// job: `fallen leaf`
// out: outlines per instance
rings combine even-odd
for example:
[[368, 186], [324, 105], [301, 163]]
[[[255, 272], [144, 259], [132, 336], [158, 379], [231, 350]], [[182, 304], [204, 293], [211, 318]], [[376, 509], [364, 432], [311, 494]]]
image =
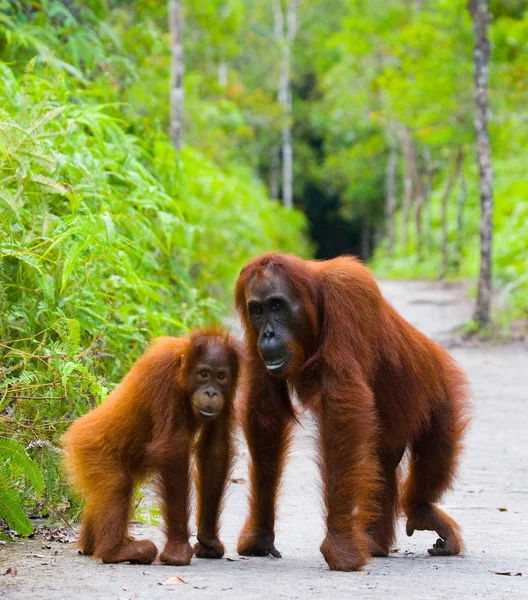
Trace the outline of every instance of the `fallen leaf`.
[[12, 567], [10, 567], [2, 574], [5, 575], [17, 576], [17, 572], [16, 568]]
[[520, 572], [493, 572], [493, 574], [501, 575], [506, 576], [522, 576], [522, 573]]
[[507, 512], [508, 510], [507, 508], [501, 507], [497, 509], [501, 512]]
[[34, 553], [30, 556], [42, 559], [50, 558], [46, 555], [38, 554], [39, 553]]
[[389, 551], [392, 553], [397, 553], [401, 550], [399, 548], [395, 548]]
[[236, 562], [236, 559], [230, 558], [231, 557], [226, 557], [225, 559], [230, 562]]
[[222, 588], [222, 591], [232, 590], [234, 588], [228, 587], [230, 588]]
[[242, 478], [232, 478], [231, 481], [232, 483], [239, 484], [244, 484], [246, 483], [246, 479]]
[[187, 583], [184, 580], [177, 576], [171, 576], [161, 583], [161, 585], [178, 585]]
[[193, 589], [207, 589], [207, 586], [193, 586]]
[[370, 571], [360, 571], [359, 573], [362, 575], [369, 575], [370, 573]]

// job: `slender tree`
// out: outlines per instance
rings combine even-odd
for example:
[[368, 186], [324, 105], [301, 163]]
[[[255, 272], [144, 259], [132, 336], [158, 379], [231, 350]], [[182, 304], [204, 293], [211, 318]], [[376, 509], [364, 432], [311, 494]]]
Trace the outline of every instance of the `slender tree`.
[[272, 4], [274, 21], [274, 32], [276, 41], [281, 51], [278, 96], [279, 102], [283, 110], [284, 120], [282, 128], [282, 198], [285, 208], [293, 208], [293, 157], [291, 123], [292, 102], [291, 85], [291, 57], [293, 44], [297, 33], [297, 10], [298, 0], [287, 0], [285, 11], [280, 0], [274, 0]]
[[271, 198], [276, 199], [279, 197], [280, 178], [280, 145], [274, 145], [272, 149], [272, 158], [270, 167], [269, 180], [269, 189]]
[[170, 0], [168, 7], [169, 29], [171, 40], [171, 79], [170, 102], [170, 136], [176, 148], [180, 150], [183, 143], [183, 113], [184, 91], [183, 86], [184, 64], [183, 29], [183, 18], [181, 4], [180, 0]]
[[466, 183], [463, 169], [461, 169], [460, 176], [460, 186], [457, 207], [457, 226], [456, 249], [455, 264], [457, 273], [461, 272], [460, 271], [462, 260], [462, 244], [464, 224], [464, 210], [467, 193], [466, 187]]
[[402, 148], [404, 172], [403, 175], [403, 189], [402, 212], [402, 243], [404, 252], [406, 252], [408, 241], [408, 215], [412, 203], [413, 193], [413, 185], [412, 170], [410, 164], [410, 152], [409, 148], [411, 143], [411, 135], [409, 130], [406, 126], [402, 131]]
[[493, 175], [488, 124], [488, 115], [489, 59], [491, 48], [488, 33], [490, 18], [488, 0], [470, 0], [467, 5], [473, 21], [475, 37], [474, 59], [475, 67], [474, 73], [476, 110], [475, 114], [476, 148], [479, 170], [479, 185], [481, 209], [480, 235], [481, 239], [481, 246], [480, 269], [477, 300], [474, 315], [474, 320], [482, 325], [490, 323], [491, 301], [492, 249], [493, 195]]
[[396, 209], [396, 191], [395, 187], [397, 159], [397, 154], [393, 143], [390, 148], [386, 171], [386, 231], [388, 242], [388, 251], [391, 258], [393, 257], [394, 249], [394, 217]]
[[220, 87], [225, 88], [228, 82], [228, 65], [226, 60], [221, 60], [218, 65], [218, 83]]
[[432, 232], [433, 228], [432, 223], [432, 211], [431, 192], [432, 186], [431, 182], [432, 178], [432, 161], [430, 147], [425, 146], [424, 151], [424, 205], [426, 229], [425, 234], [427, 250], [427, 254], [430, 255], [432, 250]]

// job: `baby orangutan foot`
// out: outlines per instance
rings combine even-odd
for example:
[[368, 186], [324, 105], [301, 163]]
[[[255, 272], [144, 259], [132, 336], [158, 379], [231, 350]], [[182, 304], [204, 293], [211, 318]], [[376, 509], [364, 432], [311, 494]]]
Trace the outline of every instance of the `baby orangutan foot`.
[[238, 554], [245, 556], [266, 556], [270, 555], [276, 558], [282, 558], [281, 554], [274, 545], [274, 533], [253, 531], [244, 529], [239, 538], [237, 550]]
[[183, 541], [174, 542], [168, 541], [163, 551], [160, 555], [160, 561], [166, 565], [181, 566], [189, 565], [194, 554], [193, 550], [188, 541], [182, 542]]
[[194, 547], [195, 556], [199, 558], [221, 558], [224, 556], [225, 550], [224, 546], [220, 540], [216, 537], [205, 537], [199, 536], [197, 542]]
[[101, 556], [103, 563], [114, 563], [129, 562], [135, 564], [151, 564], [156, 558], [158, 551], [154, 543], [149, 540], [134, 540], [121, 545], [109, 551], [102, 553]]
[[362, 552], [356, 541], [349, 535], [327, 533], [320, 549], [328, 565], [330, 570], [343, 571], [356, 571], [361, 569], [366, 563], [368, 559], [366, 555]]

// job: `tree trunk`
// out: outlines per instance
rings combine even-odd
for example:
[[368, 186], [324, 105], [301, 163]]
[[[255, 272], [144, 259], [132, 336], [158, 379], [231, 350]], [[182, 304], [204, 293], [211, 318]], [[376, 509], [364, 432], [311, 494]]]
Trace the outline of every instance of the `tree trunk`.
[[297, 0], [287, 0], [287, 12], [285, 20], [281, 0], [274, 0], [273, 4], [274, 24], [275, 37], [281, 51], [279, 84], [278, 89], [278, 98], [283, 111], [284, 121], [281, 134], [282, 140], [282, 198], [285, 208], [293, 208], [293, 157], [291, 123], [292, 104], [290, 72], [291, 68], [291, 51], [297, 32]]
[[184, 64], [183, 29], [183, 18], [180, 0], [170, 0], [168, 8], [169, 22], [169, 28], [171, 39], [171, 80], [170, 103], [170, 136], [175, 146], [179, 150], [182, 148], [183, 140], [183, 113], [184, 91], [183, 86]]
[[370, 256], [370, 225], [367, 219], [363, 217], [361, 225], [361, 257], [364, 262], [367, 262]]
[[456, 256], [455, 261], [457, 274], [459, 274], [461, 269], [462, 255], [462, 244], [464, 224], [464, 210], [467, 193], [466, 188], [466, 184], [462, 167], [460, 174], [460, 188], [457, 207], [457, 227], [456, 250]]
[[392, 258], [394, 253], [394, 218], [396, 207], [396, 201], [395, 180], [396, 174], [397, 156], [395, 146], [391, 145], [387, 164], [386, 179], [386, 231], [388, 243], [388, 252], [390, 257]]
[[270, 169], [270, 173], [269, 184], [270, 194], [271, 198], [275, 199], [279, 199], [280, 173], [280, 147], [276, 144], [272, 149], [272, 157]]
[[439, 278], [442, 279], [446, 276], [449, 262], [448, 235], [448, 219], [447, 215], [448, 205], [448, 201], [452, 191], [452, 189], [460, 173], [462, 161], [462, 151], [459, 149], [456, 156], [454, 167], [449, 177], [445, 190], [441, 199], [441, 217], [442, 239], [442, 269]]
[[228, 80], [228, 66], [226, 61], [222, 60], [218, 65], [218, 83], [220, 87], [224, 88], [227, 86]]
[[416, 248], [417, 258], [420, 260], [422, 256], [422, 212], [424, 204], [424, 189], [422, 179], [419, 171], [416, 153], [415, 144], [410, 131], [407, 129], [408, 133], [406, 145], [407, 147], [407, 159], [410, 175], [412, 178], [413, 184], [415, 191], [415, 221], [416, 243]]
[[488, 8], [488, 0], [469, 0], [468, 6], [473, 22], [475, 34], [474, 60], [475, 64], [475, 93], [476, 111], [475, 115], [476, 147], [479, 170], [479, 185], [481, 209], [480, 235], [481, 239], [480, 268], [477, 299], [473, 320], [483, 325], [490, 323], [491, 301], [492, 248], [493, 194], [493, 174], [491, 160], [491, 152], [488, 127], [488, 95], [489, 73], [489, 58], [491, 50], [488, 34], [490, 15]]
[[412, 202], [413, 190], [413, 183], [409, 159], [409, 153], [410, 133], [407, 127], [403, 129], [402, 138], [404, 165], [404, 185], [402, 207], [402, 243], [404, 254], [406, 254], [408, 242], [408, 216], [410, 207]]
[[429, 148], [425, 146], [424, 151], [425, 174], [424, 181], [424, 206], [426, 226], [425, 236], [428, 256], [432, 251], [432, 214], [431, 191], [432, 166], [431, 153]]

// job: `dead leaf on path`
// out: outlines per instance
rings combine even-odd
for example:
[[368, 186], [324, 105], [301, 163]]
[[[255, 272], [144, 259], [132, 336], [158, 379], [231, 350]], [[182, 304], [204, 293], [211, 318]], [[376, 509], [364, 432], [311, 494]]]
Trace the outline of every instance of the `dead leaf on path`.
[[232, 590], [234, 588], [228, 587], [230, 588], [222, 588], [222, 591]]
[[506, 576], [522, 576], [522, 573], [520, 572], [491, 572], [494, 574]]
[[391, 549], [390, 552], [391, 553], [397, 553], [401, 550], [398, 548], [393, 548], [395, 549]]
[[359, 573], [362, 575], [369, 575], [370, 573], [370, 571], [360, 571]]
[[238, 560], [233, 558], [227, 557], [225, 557], [225, 561], [226, 560], [230, 562], [235, 562]]
[[30, 557], [34, 557], [38, 558], [43, 559], [49, 558], [49, 556], [36, 553], [34, 553], [30, 555], [32, 556]]
[[10, 567], [2, 574], [5, 575], [17, 576], [17, 572], [16, 568], [12, 567]]
[[184, 580], [177, 576], [171, 576], [161, 583], [161, 585], [178, 585], [187, 583]]
[[508, 509], [503, 507], [499, 507], [498, 510], [501, 512], [507, 512], [508, 510]]
[[239, 484], [244, 484], [246, 483], [246, 479], [242, 478], [232, 478], [231, 481], [232, 483]]
[[193, 586], [193, 589], [207, 589], [207, 586]]

